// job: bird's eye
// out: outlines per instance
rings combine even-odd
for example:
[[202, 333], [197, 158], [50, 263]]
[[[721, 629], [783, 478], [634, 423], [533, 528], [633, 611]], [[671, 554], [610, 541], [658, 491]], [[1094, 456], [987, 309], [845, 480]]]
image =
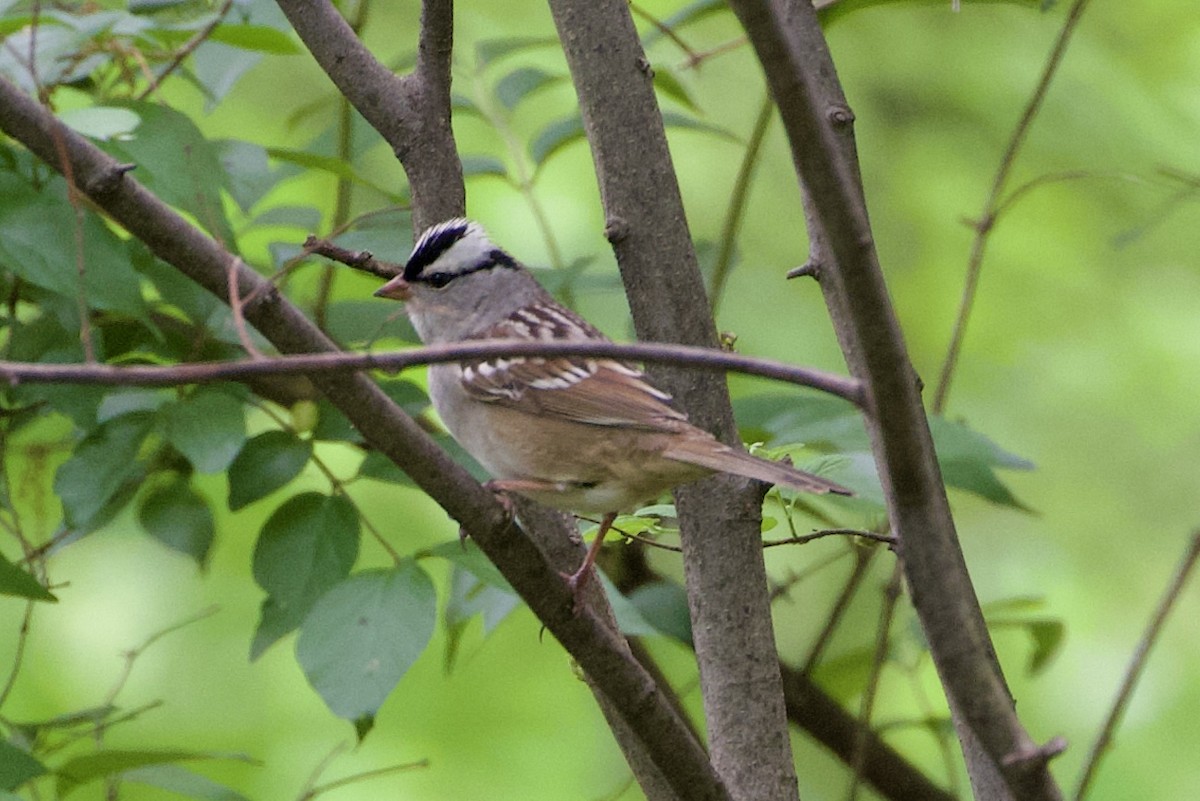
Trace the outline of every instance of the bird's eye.
[[453, 277], [450, 273], [436, 272], [425, 277], [424, 281], [434, 288], [442, 288], [449, 284]]

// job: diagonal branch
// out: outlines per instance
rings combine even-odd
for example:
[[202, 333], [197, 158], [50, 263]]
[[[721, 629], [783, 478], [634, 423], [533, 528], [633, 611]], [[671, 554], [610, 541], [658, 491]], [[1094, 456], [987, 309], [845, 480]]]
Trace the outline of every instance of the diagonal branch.
[[[458, 521], [620, 714], [680, 798], [725, 801], [729, 796], [700, 745], [652, 677], [629, 654], [618, 634], [589, 608], [575, 613], [574, 597], [555, 568], [509, 516], [493, 496], [458, 466], [365, 375], [311, 374], [312, 382], [352, 421], [371, 445], [384, 453]], [[234, 282], [239, 296], [247, 299], [244, 317], [280, 351], [291, 353], [335, 351], [335, 345], [263, 278], [239, 262], [230, 270], [231, 255], [220, 244], [193, 226], [127, 174], [127, 170], [6, 81], [0, 80], [0, 128], [53, 168], [64, 169], [55, 152], [55, 137], [60, 138], [79, 188], [100, 208], [160, 257], [215, 296], [225, 301]]]
[[852, 120], [836, 82], [836, 75], [813, 7], [803, 0], [730, 0], [750, 38], [780, 112], [796, 166], [808, 195], [812, 240], [821, 247], [817, 273], [852, 373], [863, 380], [868, 396], [866, 421], [894, 532], [898, 536], [908, 584], [964, 746], [972, 781], [989, 783], [979, 796], [1050, 800], [1061, 797], [1043, 756], [1019, 722], [993, 650], [957, 539], [916, 380], [877, 259], [851, 146], [834, 131], [834, 123]]

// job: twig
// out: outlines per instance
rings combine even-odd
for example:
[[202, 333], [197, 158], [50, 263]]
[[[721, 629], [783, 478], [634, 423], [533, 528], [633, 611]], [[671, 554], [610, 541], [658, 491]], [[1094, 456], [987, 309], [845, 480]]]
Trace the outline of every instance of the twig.
[[758, 159], [765, 136], [776, 107], [768, 93], [763, 101], [753, 127], [731, 192], [727, 210], [720, 237], [720, 247], [712, 274], [710, 293], [710, 303], [711, 313], [716, 316], [732, 266], [734, 248], [744, 215], [750, 180]]
[[385, 776], [400, 772], [429, 767], [429, 759], [423, 759], [414, 762], [397, 764], [377, 769], [366, 771], [339, 779], [311, 788], [300, 797], [302, 801], [307, 801], [325, 792], [352, 784], [357, 782]]
[[309, 235], [303, 244], [303, 251], [320, 255], [351, 267], [385, 279], [391, 279], [403, 273], [403, 265], [379, 260], [369, 251], [352, 251], [336, 245], [330, 241]]
[[689, 61], [697, 59], [698, 55], [672, 28], [634, 2], [630, 2], [630, 8], [633, 13], [648, 22], [657, 30], [672, 42], [688, 56]]
[[1081, 801], [1085, 796], [1124, 713], [1136, 684], [1142, 672], [1150, 650], [1156, 641], [1174, 604], [1181, 594], [1185, 584], [1200, 557], [1200, 528], [1191, 534], [1191, 539], [1171, 581], [1135, 650], [1114, 700], [1113, 705], [1088, 755], [1082, 775], [1074, 795], [1075, 801]]
[[763, 546], [770, 547], [792, 544], [804, 544], [812, 541], [830, 536], [852, 536], [892, 545], [897, 544], [897, 539], [893, 536], [860, 529], [848, 528], [831, 528], [815, 532], [811, 534], [766, 541]]
[[830, 611], [822, 628], [809, 651], [809, 655], [801, 669], [802, 674], [811, 676], [833, 635], [849, 607], [850, 603], [867, 574], [872, 560], [879, 549], [853, 548], [852, 552], [855, 558], [855, 563]]
[[149, 85], [137, 96], [137, 100], [143, 100], [158, 89], [162, 82], [180, 66], [184, 60], [202, 44], [223, 21], [233, 4], [233, 0], [226, 0], [218, 10], [213, 19], [202, 28], [179, 49], [160, 74], [153, 77]]
[[997, 208], [1005, 185], [1029, 130], [1040, 109], [1050, 85], [1060, 65], [1070, 39], [1089, 0], [1075, 0], [1068, 14], [1036, 87], [1025, 108], [1004, 152], [982, 211], [975, 225], [976, 232], [968, 262], [964, 287], [948, 350], [941, 370], [931, 406], [933, 412], [938, 415], [944, 410], [950, 386], [964, 340], [966, 328], [977, 291], [986, 245], [996, 221]]
[[163, 386], [245, 379], [256, 376], [307, 373], [342, 373], [374, 368], [394, 372], [416, 365], [520, 356], [583, 356], [609, 358], [721, 371], [730, 370], [817, 389], [861, 405], [861, 385], [854, 379], [765, 359], [744, 356], [715, 349], [657, 343], [624, 344], [605, 342], [541, 342], [495, 340], [424, 347], [387, 353], [354, 353], [336, 352], [277, 356], [268, 360], [246, 360], [230, 362], [198, 362], [165, 367], [145, 365], [118, 366], [103, 364], [46, 364], [0, 361], [0, 380], [13, 385], [21, 383], [61, 383], [115, 385]]
[[865, 771], [867, 735], [871, 730], [871, 720], [874, 709], [874, 703], [887, 655], [891, 626], [895, 615], [896, 605], [901, 594], [903, 574], [902, 561], [897, 559], [890, 579], [884, 590], [884, 602], [880, 612], [876, 638], [875, 650], [870, 675], [862, 698], [859, 721], [859, 732], [851, 765], [853, 776], [848, 798], [852, 801], [858, 797], [858, 793]]

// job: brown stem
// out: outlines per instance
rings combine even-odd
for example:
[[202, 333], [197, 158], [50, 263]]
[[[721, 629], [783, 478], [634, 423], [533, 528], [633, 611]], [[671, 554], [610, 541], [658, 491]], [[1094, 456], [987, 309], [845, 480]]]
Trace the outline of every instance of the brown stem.
[[948, 698], [976, 792], [980, 797], [1054, 799], [1061, 797], [1044, 761], [1012, 759], [1037, 749], [1016, 716], [969, 577], [956, 534], [915, 375], [880, 267], [863, 201], [850, 125], [854, 117], [844, 101], [814, 8], [802, 0], [731, 0], [731, 6], [749, 35], [781, 115], [798, 173], [805, 187], [814, 265], [852, 374], [863, 380], [868, 396], [866, 422], [889, 513], [892, 531], [897, 535], [914, 604]]

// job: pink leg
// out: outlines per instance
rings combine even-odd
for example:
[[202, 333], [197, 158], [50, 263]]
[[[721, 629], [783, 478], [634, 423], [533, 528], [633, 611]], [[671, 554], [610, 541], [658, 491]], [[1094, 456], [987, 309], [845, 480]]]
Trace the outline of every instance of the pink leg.
[[597, 556], [606, 536], [617, 516], [615, 511], [604, 516], [595, 537], [580, 566], [575, 572], [565, 577], [570, 588], [578, 601], [579, 593], [586, 584]]

